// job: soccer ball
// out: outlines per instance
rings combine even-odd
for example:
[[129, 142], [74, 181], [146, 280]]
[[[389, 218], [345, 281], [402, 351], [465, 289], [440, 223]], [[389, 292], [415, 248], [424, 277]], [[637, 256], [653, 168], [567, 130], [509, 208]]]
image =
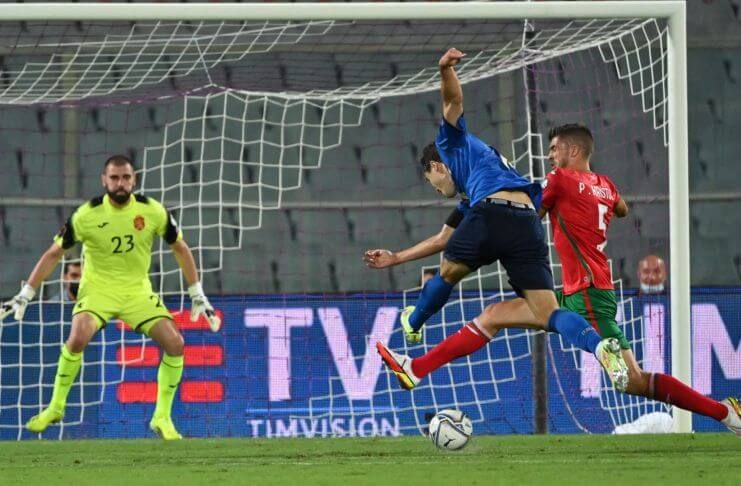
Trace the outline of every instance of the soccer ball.
[[429, 437], [435, 446], [440, 449], [451, 450], [460, 450], [467, 444], [473, 432], [472, 423], [469, 417], [461, 411], [452, 409], [447, 409], [439, 412], [433, 417], [429, 424]]

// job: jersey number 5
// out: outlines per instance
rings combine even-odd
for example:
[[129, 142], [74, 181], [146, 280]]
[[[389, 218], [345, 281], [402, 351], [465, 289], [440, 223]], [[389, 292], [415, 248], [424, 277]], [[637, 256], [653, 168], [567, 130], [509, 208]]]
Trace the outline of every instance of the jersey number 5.
[[134, 248], [133, 235], [127, 234], [122, 237], [118, 236], [113, 236], [111, 239], [115, 246], [112, 253], [117, 254], [126, 253], [132, 251]]
[[607, 243], [606, 234], [607, 228], [607, 224], [605, 218], [609, 208], [605, 204], [598, 203], [598, 229], [603, 233], [603, 238], [602, 242], [597, 245], [597, 249], [601, 252], [603, 251]]

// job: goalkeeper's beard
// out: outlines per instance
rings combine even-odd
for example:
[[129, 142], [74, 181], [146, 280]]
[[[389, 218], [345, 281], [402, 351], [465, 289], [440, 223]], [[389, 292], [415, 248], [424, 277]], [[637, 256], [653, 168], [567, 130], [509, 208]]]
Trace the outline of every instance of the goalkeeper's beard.
[[109, 198], [118, 204], [121, 205], [125, 204], [129, 199], [132, 193], [122, 189], [119, 189], [114, 191], [108, 191], [107, 189], [107, 194]]

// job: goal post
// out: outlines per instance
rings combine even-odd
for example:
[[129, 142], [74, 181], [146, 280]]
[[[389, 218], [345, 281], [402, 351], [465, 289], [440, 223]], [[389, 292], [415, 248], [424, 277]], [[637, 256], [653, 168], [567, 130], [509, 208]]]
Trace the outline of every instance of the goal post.
[[[668, 16], [668, 97], [669, 135], [668, 133], [669, 168], [670, 251], [671, 261], [670, 289], [672, 320], [672, 373], [685, 383], [692, 385], [692, 373], [690, 267], [689, 168], [688, 151], [687, 58], [686, 13], [684, 2], [672, 2], [674, 9]], [[674, 409], [674, 431], [679, 432], [692, 432], [692, 418], [690, 412]]]
[[[228, 21], [264, 20], [289, 21], [355, 20], [452, 20], [485, 19], [497, 20], [554, 19], [663, 19], [667, 26], [667, 94], [663, 107], [666, 118], [665, 141], [668, 148], [670, 288], [671, 336], [671, 373], [685, 383], [692, 384], [690, 273], [690, 241], [688, 143], [686, 8], [684, 1], [578, 1], [516, 2], [402, 2], [356, 3], [184, 4], [175, 5], [161, 4], [63, 4], [53, 3], [0, 5], [0, 17], [5, 21], [142, 21], [176, 20], [181, 21]], [[674, 432], [690, 432], [692, 428], [691, 414], [674, 407]], [[559, 45], [559, 52], [570, 53], [569, 46]], [[226, 113], [227, 100], [223, 100], [223, 108]], [[378, 92], [367, 96], [378, 97]], [[246, 114], [248, 101], [244, 102]]]
[[680, 22], [684, 17], [684, 1], [578, 1], [553, 1], [536, 3], [523, 1], [505, 2], [396, 2], [312, 3], [226, 4], [190, 3], [173, 10], [169, 4], [149, 3], [140, 3], [133, 5], [68, 4], [50, 3], [25, 4], [4, 4], [0, 10], [5, 20], [202, 20], [257, 20], [261, 19], [284, 20], [347, 20], [462, 19], [480, 18], [499, 19], [633, 18], [663, 18]]

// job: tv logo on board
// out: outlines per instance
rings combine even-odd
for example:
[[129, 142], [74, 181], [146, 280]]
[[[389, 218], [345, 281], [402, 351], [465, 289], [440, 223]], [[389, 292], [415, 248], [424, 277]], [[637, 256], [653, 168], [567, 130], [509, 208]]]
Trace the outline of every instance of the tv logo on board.
[[[270, 401], [291, 400], [292, 367], [291, 330], [312, 327], [316, 317], [321, 325], [341, 383], [349, 400], [371, 400], [382, 369], [381, 359], [371, 346], [367, 346], [362, 357], [356, 357], [351, 348], [346, 326], [340, 309], [336, 307], [250, 308], [244, 311], [244, 327], [266, 329], [268, 353], [268, 393]], [[693, 386], [700, 392], [707, 395], [712, 393], [712, 364], [715, 359], [727, 380], [741, 380], [741, 342], [735, 346], [716, 304], [697, 303], [692, 306], [693, 336]], [[666, 318], [664, 304], [646, 304], [643, 310], [643, 350], [644, 370], [651, 372], [664, 372], [666, 365]], [[592, 356], [584, 353], [581, 362], [581, 395], [585, 398], [599, 398], [602, 388], [602, 374], [600, 366]], [[378, 341], [388, 345], [398, 314], [398, 307], [378, 307], [367, 343]], [[294, 425], [274, 424], [274, 430], [292, 429]], [[619, 311], [618, 322], [624, 320]], [[360, 361], [360, 370], [355, 364]]]
[[[340, 379], [349, 400], [368, 400], [372, 398], [382, 367], [381, 359], [373, 346], [366, 346], [360, 371], [356, 365], [356, 358], [351, 348], [342, 314], [338, 307], [322, 307], [318, 308], [304, 307], [302, 308], [249, 308], [244, 310], [244, 326], [248, 328], [264, 328], [267, 332], [269, 401], [291, 400], [291, 333], [293, 329], [307, 328], [313, 325], [315, 312], [322, 327]], [[378, 307], [371, 331], [367, 341], [374, 344], [377, 340], [387, 345], [399, 311], [397, 307]]]

